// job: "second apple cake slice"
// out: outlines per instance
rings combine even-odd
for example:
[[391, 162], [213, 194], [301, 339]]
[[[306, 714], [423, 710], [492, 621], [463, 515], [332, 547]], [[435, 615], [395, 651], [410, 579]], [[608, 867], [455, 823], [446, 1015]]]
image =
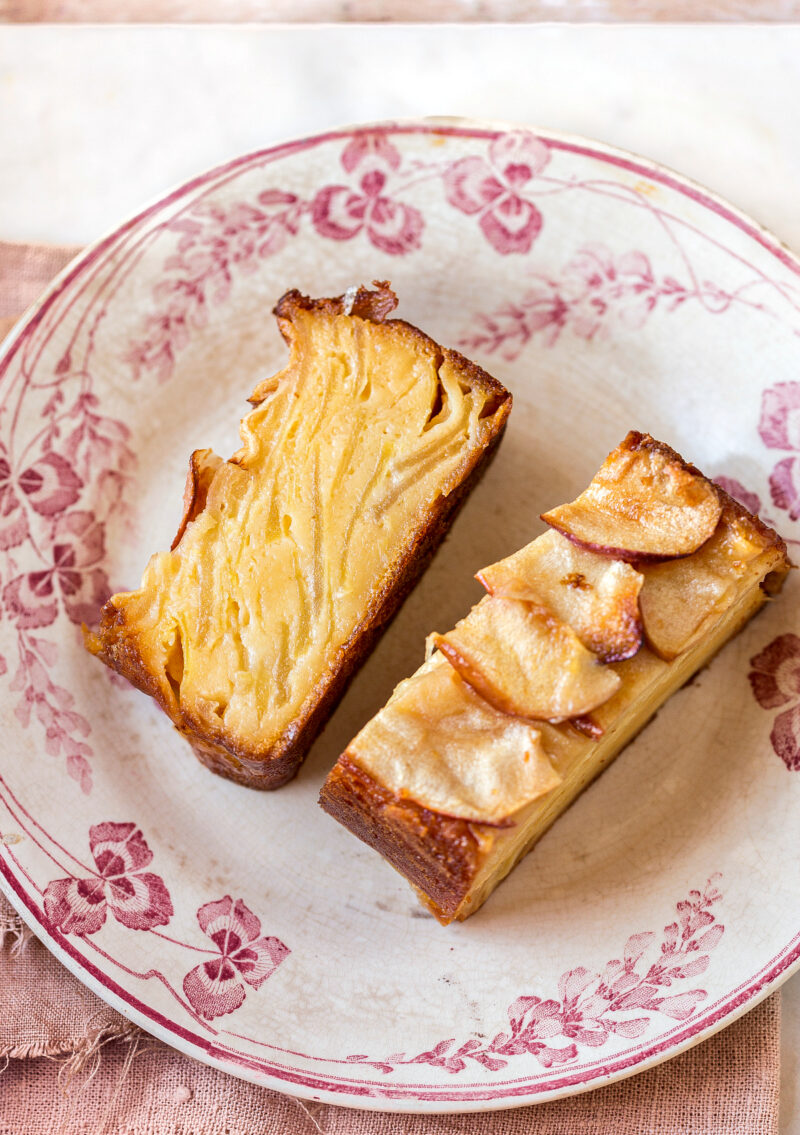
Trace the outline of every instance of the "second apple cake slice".
[[782, 539], [667, 446], [633, 431], [607, 459], [583, 495], [543, 516], [551, 529], [520, 551], [477, 574], [488, 593], [451, 632], [430, 636], [431, 656], [352, 741], [325, 782], [320, 801], [325, 810], [378, 851], [414, 885], [420, 897], [442, 923], [468, 917], [576, 797], [658, 710], [781, 586], [789, 565]]
[[291, 777], [356, 669], [423, 570], [477, 476], [500, 439], [512, 403], [508, 392], [484, 371], [403, 321], [388, 318], [397, 301], [387, 283], [353, 290], [338, 298], [311, 300], [292, 290], [279, 301], [275, 313], [291, 352], [287, 368], [259, 384], [250, 400], [254, 407], [241, 423], [242, 448], [225, 462], [207, 449], [192, 454], [182, 522], [171, 550], [152, 556], [139, 589], [109, 598], [97, 634], [87, 634], [88, 649], [159, 702], [203, 762], [222, 775], [256, 788], [275, 788]]

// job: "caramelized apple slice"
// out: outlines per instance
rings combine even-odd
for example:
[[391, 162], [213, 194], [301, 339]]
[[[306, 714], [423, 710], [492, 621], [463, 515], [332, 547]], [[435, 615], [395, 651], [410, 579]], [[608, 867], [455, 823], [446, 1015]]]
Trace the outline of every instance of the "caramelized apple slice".
[[180, 542], [188, 524], [194, 520], [205, 507], [210, 486], [215, 474], [223, 460], [209, 448], [195, 450], [191, 455], [184, 491], [182, 517], [175, 537], [171, 546], [171, 550], [175, 549]]
[[632, 431], [618, 448], [611, 453], [585, 491], [574, 501], [542, 515], [542, 519], [576, 543], [590, 550], [632, 563], [657, 562], [692, 554], [714, 534], [722, 507], [716, 488], [669, 447], [647, 435]]
[[385, 710], [370, 721], [349, 746], [346, 754], [382, 784], [403, 783], [403, 794], [435, 812], [490, 824], [501, 824], [519, 808], [556, 787], [561, 781], [542, 745], [541, 732], [527, 722], [498, 712], [472, 691], [443, 659], [437, 657], [398, 687]]
[[672, 660], [699, 641], [712, 623], [716, 621], [740, 594], [743, 577], [768, 545], [757, 527], [730, 507], [726, 507], [717, 531], [692, 557], [643, 568], [644, 583], [639, 600], [648, 645], [664, 660]]
[[590, 552], [572, 543], [556, 531], [550, 530], [516, 553], [480, 571], [476, 577], [491, 595], [528, 601], [549, 610], [574, 630], [583, 644], [605, 662], [621, 661], [636, 653], [642, 642], [642, 628], [637, 599], [643, 582], [643, 576], [627, 563]]
[[545, 609], [517, 599], [486, 597], [448, 634], [434, 636], [434, 643], [465, 681], [491, 705], [502, 712], [528, 718], [557, 722], [584, 715], [605, 702], [615, 693], [620, 683], [618, 675], [600, 662], [583, 644], [572, 629]]

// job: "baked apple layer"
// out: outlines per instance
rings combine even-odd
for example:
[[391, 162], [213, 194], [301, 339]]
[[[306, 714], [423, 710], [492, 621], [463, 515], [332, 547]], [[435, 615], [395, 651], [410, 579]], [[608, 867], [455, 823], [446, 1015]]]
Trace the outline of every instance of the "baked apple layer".
[[615, 669], [625, 673], [621, 693], [594, 715], [602, 718], [605, 728], [602, 737], [596, 741], [572, 734], [563, 727], [543, 727], [544, 744], [562, 781], [545, 796], [527, 805], [513, 816], [514, 826], [485, 833], [482, 841], [485, 849], [471, 883], [445, 921], [463, 920], [479, 908], [494, 889], [578, 796], [646, 725], [662, 705], [699, 670], [706, 665], [727, 641], [740, 630], [768, 599], [757, 578], [735, 604], [724, 614], [708, 637], [673, 662], [665, 662], [644, 647], [630, 662], [615, 665]]
[[[614, 494], [587, 491], [582, 498], [580, 521], [593, 534], [594, 551], [573, 544], [571, 534], [551, 530], [514, 555], [477, 574], [489, 592], [449, 634], [429, 636], [438, 649], [414, 675], [399, 685], [387, 704], [353, 739], [321, 790], [322, 807], [377, 850], [405, 876], [441, 922], [467, 918], [582, 791], [680, 688], [779, 590], [789, 566], [781, 538], [671, 450], [646, 435], [630, 434], [606, 462], [597, 479], [602, 488], [612, 482]], [[658, 509], [642, 507], [643, 485], [656, 481]], [[684, 511], [694, 548], [687, 554], [679, 520]], [[620, 560], [622, 542], [634, 545], [630, 561]], [[636, 513], [648, 530], [640, 534], [629, 522]]]
[[226, 462], [205, 449], [192, 455], [181, 526], [172, 549], [152, 556], [138, 590], [112, 596], [104, 609], [99, 633], [87, 636], [88, 649], [157, 700], [212, 770], [255, 787], [276, 787], [292, 776], [352, 673], [425, 566], [473, 478], [498, 441], [510, 408], [510, 395], [485, 372], [402, 321], [385, 319], [397, 302], [387, 284], [373, 292], [357, 289], [338, 299], [312, 300], [290, 291], [274, 312], [292, 353], [286, 369], [261, 383], [250, 399], [255, 408], [241, 421], [242, 448]]

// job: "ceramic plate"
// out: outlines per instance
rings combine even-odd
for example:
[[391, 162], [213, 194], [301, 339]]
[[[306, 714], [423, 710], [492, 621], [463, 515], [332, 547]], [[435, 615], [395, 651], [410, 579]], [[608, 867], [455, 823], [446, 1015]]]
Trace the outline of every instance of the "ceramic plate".
[[[347, 741], [421, 660], [425, 633], [450, 627], [481, 594], [471, 575], [536, 536], [541, 510], [574, 497], [629, 428], [645, 429], [674, 446], [798, 545], [800, 498], [800, 262], [765, 231], [716, 197], [651, 162], [573, 137], [482, 124], [416, 122], [351, 128], [250, 155], [197, 178], [159, 201], [74, 261], [4, 345], [0, 444], [1, 868], [6, 894], [58, 958], [109, 1003], [180, 1050], [230, 1072], [302, 1097], [394, 1111], [482, 1111], [567, 1095], [640, 1071], [690, 1046], [753, 1005], [797, 966], [800, 953], [800, 612], [797, 580], [668, 705], [469, 922], [442, 928], [419, 908], [403, 878], [316, 807], [320, 783]], [[154, 705], [83, 651], [80, 630], [111, 590], [137, 584], [150, 551], [168, 546], [177, 523], [188, 453], [199, 446], [232, 453], [247, 394], [286, 358], [270, 309], [288, 287], [328, 296], [370, 279], [390, 279], [400, 296], [400, 315], [477, 360], [514, 392], [514, 411], [500, 452], [426, 575], [339, 706], [294, 783], [264, 795], [212, 777]]]

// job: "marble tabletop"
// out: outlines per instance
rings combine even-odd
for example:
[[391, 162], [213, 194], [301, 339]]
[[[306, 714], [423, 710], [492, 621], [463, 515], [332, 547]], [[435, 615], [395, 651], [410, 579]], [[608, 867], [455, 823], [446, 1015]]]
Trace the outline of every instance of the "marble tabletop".
[[[300, 135], [351, 122], [432, 114], [461, 115], [542, 125], [593, 137], [655, 158], [723, 194], [800, 252], [800, 26], [451, 26], [160, 27], [16, 26], [0, 26], [0, 239], [65, 243], [89, 242], [170, 186], [232, 156]], [[784, 1012], [781, 1135], [800, 1135], [800, 977], [784, 985]]]

